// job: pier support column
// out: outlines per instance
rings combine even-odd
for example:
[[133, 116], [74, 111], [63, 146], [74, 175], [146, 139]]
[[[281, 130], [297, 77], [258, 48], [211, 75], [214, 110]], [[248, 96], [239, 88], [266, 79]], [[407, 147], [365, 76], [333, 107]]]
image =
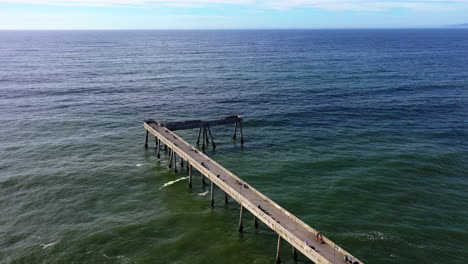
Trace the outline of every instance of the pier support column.
[[226, 204], [228, 204], [228, 195], [225, 191], [224, 196], [225, 205]]
[[157, 142], [157, 149], [156, 150], [157, 154], [157, 158], [160, 159], [160, 152], [161, 144], [161, 140], [158, 139]]
[[189, 182], [189, 188], [192, 188], [192, 165], [189, 165], [188, 163]]
[[234, 134], [232, 138], [234, 139], [232, 140], [236, 140], [237, 130], [238, 123], [236, 121], [234, 129]]
[[174, 172], [176, 173], [178, 172], [177, 167], [177, 153], [176, 155], [175, 151], [173, 151], [173, 158]]
[[211, 206], [213, 209], [214, 205], [214, 184], [212, 180], [211, 182]]
[[241, 144], [245, 143], [244, 142], [243, 133], [243, 121], [241, 120], [239, 124], [240, 130], [241, 140]]
[[259, 224], [258, 226], [258, 220], [256, 216], [254, 214], [254, 225], [255, 229], [258, 229]]
[[168, 150], [169, 154], [168, 163], [168, 168], [171, 169], [172, 167], [173, 152], [172, 149], [170, 149]]
[[180, 165], [182, 170], [183, 170], [184, 166], [184, 159], [181, 157]]
[[212, 133], [210, 128], [208, 125], [208, 129], [209, 135], [211, 138], [212, 145], [213, 151], [216, 147], [216, 143], [215, 145], [214, 139], [212, 135]]
[[241, 204], [240, 209], [239, 225], [238, 231], [240, 232], [243, 232], [243, 207]]
[[148, 148], [148, 142], [149, 132], [150, 131], [146, 130], [145, 143], [145, 148]]
[[206, 185], [205, 177], [202, 172], [200, 172], [202, 180], [202, 184], [203, 186]]
[[298, 258], [298, 254], [296, 249], [293, 245], [292, 248], [292, 252], [294, 262], [295, 260], [296, 262]]
[[202, 131], [202, 127], [200, 127], [198, 135], [197, 142], [196, 144], [199, 145], [200, 141], [200, 139]]
[[202, 150], [205, 150], [206, 134], [206, 131], [204, 126], [202, 129]]
[[278, 234], [277, 250], [275, 263], [278, 264], [282, 263], [281, 262], [280, 250], [281, 246], [281, 236], [279, 235]]
[[209, 127], [207, 125], [205, 128], [206, 141], [206, 145], [207, 149], [210, 141], [208, 134]]
[[203, 129], [203, 140], [202, 149], [205, 150], [205, 147], [208, 148], [209, 141], [208, 132], [207, 132], [208, 130], [206, 126], [204, 126]]

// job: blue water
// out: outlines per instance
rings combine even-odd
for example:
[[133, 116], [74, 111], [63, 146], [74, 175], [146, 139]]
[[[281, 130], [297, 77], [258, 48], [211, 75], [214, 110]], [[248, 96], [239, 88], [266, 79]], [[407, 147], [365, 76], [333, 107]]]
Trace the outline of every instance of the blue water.
[[[145, 151], [143, 120], [178, 121], [190, 119], [208, 119], [240, 114], [244, 116], [245, 145], [230, 141], [233, 127], [216, 127], [213, 132], [219, 147], [209, 155], [285, 208], [367, 263], [468, 263], [468, 125], [468, 29], [426, 29], [421, 30], [318, 30], [212, 31], [0, 31], [0, 263], [273, 263], [276, 247], [276, 235], [263, 224], [257, 232], [252, 225], [246, 225], [244, 234], [237, 233], [238, 207], [232, 203], [225, 207], [221, 192], [216, 193], [217, 205], [213, 211], [200, 179], [196, 179], [191, 191], [184, 180], [160, 189], [163, 184], [184, 176], [187, 172], [169, 173], [165, 160], [157, 161], [153, 147]], [[195, 144], [197, 131], [181, 131], [180, 135]], [[291, 248], [283, 244], [283, 262], [290, 263]], [[310, 263], [302, 255], [298, 263]]]

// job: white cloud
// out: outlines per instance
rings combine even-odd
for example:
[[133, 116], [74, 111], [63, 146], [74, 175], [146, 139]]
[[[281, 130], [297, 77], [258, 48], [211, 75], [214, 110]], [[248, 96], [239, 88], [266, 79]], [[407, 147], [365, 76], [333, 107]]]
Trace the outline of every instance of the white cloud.
[[453, 1], [447, 0], [431, 0], [425, 1], [425, 0], [389, 1], [350, 0], [274, 0], [270, 1], [264, 1], [263, 3], [266, 7], [283, 10], [287, 9], [304, 7], [307, 8], [315, 8], [336, 11], [345, 11], [349, 10], [354, 11], [382, 11], [394, 8], [414, 9], [421, 10], [439, 10], [454, 9], [461, 6], [468, 6], [468, 0], [457, 0]]
[[395, 8], [399, 8], [421, 10], [451, 10], [463, 7], [468, 7], [468, 0], [393, 0], [381, 1], [359, 0], [0, 0], [0, 3], [32, 4], [47, 5], [67, 5], [90, 6], [100, 6], [104, 7], [108, 6], [141, 7], [156, 6], [195, 7], [203, 7], [213, 5], [234, 5], [268, 9], [286, 10], [296, 8], [312, 8], [336, 11], [382, 11]]

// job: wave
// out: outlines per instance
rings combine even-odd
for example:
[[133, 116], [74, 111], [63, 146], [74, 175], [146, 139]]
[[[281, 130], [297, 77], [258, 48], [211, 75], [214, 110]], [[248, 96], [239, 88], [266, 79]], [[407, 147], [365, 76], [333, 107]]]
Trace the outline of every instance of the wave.
[[158, 189], [162, 190], [161, 189], [173, 184], [183, 180], [185, 180], [189, 178], [188, 176], [186, 177], [182, 177], [172, 181], [170, 181], [166, 183]]
[[58, 243], [58, 242], [59, 241], [47, 244], [39, 244], [41, 245], [43, 249], [45, 249], [54, 245]]

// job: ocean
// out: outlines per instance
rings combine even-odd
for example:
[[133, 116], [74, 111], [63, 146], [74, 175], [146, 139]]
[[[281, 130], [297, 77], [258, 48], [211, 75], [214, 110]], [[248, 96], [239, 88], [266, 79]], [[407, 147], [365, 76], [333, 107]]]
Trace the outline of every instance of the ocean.
[[[166, 159], [156, 160], [153, 139], [148, 150], [144, 148], [143, 120], [174, 121], [221, 118], [230, 115], [243, 115], [245, 145], [232, 141], [233, 126], [213, 127], [217, 148], [207, 154], [283, 207], [366, 263], [382, 264], [447, 263], [468, 263], [468, 29], [388, 29], [383, 30], [291, 30], [95, 31], [0, 31], [0, 263], [273, 263], [276, 251], [276, 235], [263, 224], [255, 231], [252, 215], [245, 213], [244, 234], [237, 233], [239, 206], [233, 203], [224, 206], [222, 192], [216, 192], [216, 207], [211, 210], [207, 186], [203, 186], [199, 177], [194, 179], [193, 189], [189, 189], [186, 180], [162, 187], [166, 183], [186, 176], [187, 171], [169, 172]], [[290, 246], [283, 242], [282, 263], [292, 263]], [[196, 143], [197, 130], [177, 132], [189, 142]], [[310, 263], [301, 255], [297, 263]]]

